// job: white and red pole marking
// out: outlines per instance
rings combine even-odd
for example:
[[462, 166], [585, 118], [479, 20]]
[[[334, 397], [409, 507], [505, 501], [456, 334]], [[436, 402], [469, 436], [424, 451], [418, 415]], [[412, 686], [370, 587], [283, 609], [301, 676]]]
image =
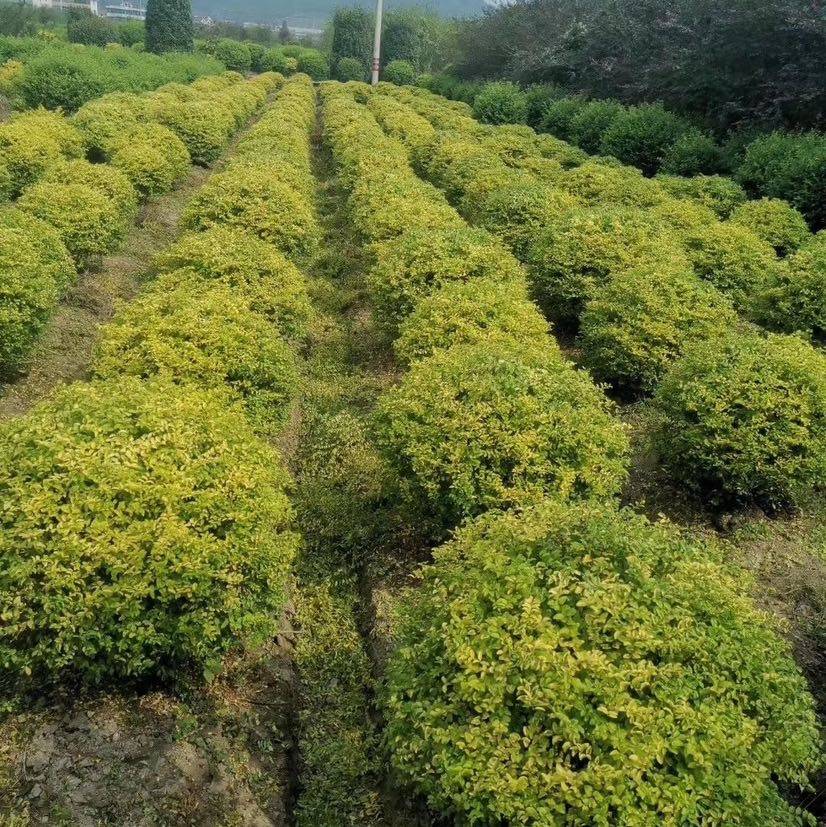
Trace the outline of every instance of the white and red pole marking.
[[383, 0], [376, 0], [376, 13], [372, 67], [371, 78], [371, 83], [373, 86], [377, 85], [379, 78], [381, 43], [382, 16], [383, 8]]

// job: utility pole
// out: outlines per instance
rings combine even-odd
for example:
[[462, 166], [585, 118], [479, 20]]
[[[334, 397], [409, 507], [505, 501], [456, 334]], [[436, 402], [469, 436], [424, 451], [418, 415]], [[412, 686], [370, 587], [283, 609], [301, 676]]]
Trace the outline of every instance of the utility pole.
[[381, 46], [382, 12], [383, 12], [383, 0], [376, 0], [376, 13], [374, 39], [373, 58], [371, 80], [371, 85], [376, 86], [379, 80], [379, 73]]

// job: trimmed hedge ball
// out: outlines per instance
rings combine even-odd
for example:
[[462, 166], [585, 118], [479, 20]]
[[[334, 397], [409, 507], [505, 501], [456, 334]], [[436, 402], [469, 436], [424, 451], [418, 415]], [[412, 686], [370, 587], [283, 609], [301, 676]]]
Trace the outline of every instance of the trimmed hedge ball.
[[714, 174], [724, 170], [725, 166], [722, 148], [717, 143], [712, 135], [697, 129], [690, 129], [682, 135], [666, 151], [664, 155], [661, 170], [666, 173], [683, 176], [692, 176], [700, 174]]
[[691, 270], [666, 268], [653, 261], [614, 275], [586, 306], [582, 317], [579, 338], [584, 363], [598, 380], [607, 382], [626, 397], [650, 393], [656, 388], [667, 369], [695, 341], [714, 339], [737, 327], [739, 318], [728, 300], [712, 286], [698, 278]]
[[271, 431], [283, 424], [287, 410], [297, 390], [298, 372], [295, 353], [266, 318], [251, 310], [247, 298], [218, 282], [205, 284], [189, 279], [170, 290], [168, 280], [121, 308], [113, 321], [104, 328], [97, 349], [94, 367], [96, 376], [104, 378], [126, 375], [142, 378], [163, 375], [178, 383], [193, 383], [205, 388], [229, 387], [243, 400], [251, 422], [258, 430]]
[[436, 350], [450, 347], [455, 344], [467, 344], [479, 342], [493, 335], [504, 335], [528, 345], [544, 342], [549, 335], [549, 326], [528, 295], [523, 280], [503, 280], [497, 276], [486, 276], [467, 281], [449, 282], [420, 300], [413, 311], [399, 326], [399, 335], [392, 345], [400, 362], [407, 364], [430, 355]]
[[335, 71], [336, 79], [342, 82], [355, 81], [364, 81], [367, 74], [367, 68], [365, 62], [352, 57], [343, 57], [337, 61]]
[[632, 168], [620, 166], [612, 166], [596, 161], [589, 161], [567, 171], [554, 182], [556, 186], [574, 196], [587, 205], [598, 207], [614, 205], [630, 207], [647, 208], [663, 202], [667, 197], [657, 182], [644, 177], [639, 171]]
[[688, 230], [680, 234], [682, 244], [696, 273], [728, 296], [737, 308], [747, 308], [755, 296], [764, 286], [767, 280], [778, 266], [778, 260], [771, 246], [748, 229], [736, 224], [727, 222], [713, 224]]
[[[268, 318], [288, 340], [301, 341], [307, 336], [311, 307], [303, 275], [276, 248], [240, 228], [217, 226], [203, 232], [187, 234], [158, 257], [157, 264], [160, 268], [171, 271], [187, 270], [189, 275], [205, 282], [217, 281], [242, 294], [247, 298], [252, 309]], [[179, 272], [180, 279], [186, 277], [184, 273]]]
[[415, 307], [418, 301], [443, 285], [452, 282], [473, 282], [482, 277], [494, 277], [499, 281], [525, 282], [525, 275], [519, 264], [501, 245], [497, 240], [484, 231], [466, 226], [455, 229], [412, 229], [390, 242], [376, 245], [374, 249], [375, 264], [369, 275], [371, 301], [374, 305], [378, 322], [393, 336], [399, 324]]
[[84, 184], [43, 184], [35, 185], [26, 190], [17, 202], [19, 208], [51, 224], [58, 232], [67, 249], [79, 266], [84, 266], [93, 258], [112, 251], [123, 237], [130, 222], [121, 215], [116, 204], [100, 190]]
[[729, 222], [745, 227], [774, 248], [779, 255], [785, 255], [794, 251], [812, 237], [804, 216], [784, 200], [764, 198], [762, 199], [749, 201], [739, 206], [730, 214]]
[[58, 302], [61, 291], [51, 267], [42, 259], [38, 246], [29, 239], [26, 233], [12, 228], [0, 227], [0, 378], [11, 379], [20, 371], [35, 341]]
[[14, 207], [0, 208], [0, 228], [18, 231], [24, 235], [27, 241], [35, 246], [38, 258], [42, 265], [47, 268], [61, 293], [74, 282], [77, 276], [76, 267], [57, 230], [48, 223], [27, 212]]
[[583, 203], [576, 197], [547, 185], [532, 183], [517, 183], [494, 189], [476, 201], [470, 214], [473, 223], [481, 226], [498, 236], [519, 258], [523, 258], [535, 237], [548, 223], [581, 207]]
[[550, 101], [544, 109], [540, 119], [541, 130], [565, 141], [574, 141], [573, 126], [574, 120], [585, 107], [590, 103], [583, 98], [573, 97], [564, 97], [559, 99]]
[[146, 109], [146, 100], [136, 94], [116, 92], [85, 103], [73, 117], [73, 123], [81, 133], [90, 151], [100, 156], [108, 156], [113, 145], [119, 142], [125, 134], [136, 128], [145, 115]]
[[465, 824], [553, 825], [732, 824], [795, 825], [798, 817], [775, 784], [805, 785], [821, 755], [813, 702], [804, 680], [770, 617], [755, 607], [740, 576], [718, 563], [719, 553], [686, 539], [670, 525], [594, 503], [567, 505], [547, 499], [524, 511], [487, 515], [462, 529], [453, 541], [436, 550], [434, 564], [423, 569], [421, 585], [409, 591], [397, 613], [399, 624], [383, 697], [387, 740], [394, 769], [428, 799], [432, 808]]
[[26, 132], [38, 138], [46, 138], [54, 141], [58, 145], [61, 155], [67, 159], [74, 159], [81, 158], [85, 151], [85, 143], [82, 134], [70, 119], [66, 118], [62, 113], [42, 108], [38, 108], [13, 115], [8, 123], [13, 128], [18, 128], [22, 132]]
[[596, 290], [616, 273], [647, 261], [686, 267], [686, 257], [676, 242], [651, 223], [644, 211], [621, 209], [583, 209], [570, 213], [551, 223], [536, 238], [527, 255], [529, 275], [534, 294], [549, 318], [568, 324], [576, 323], [586, 302]]
[[699, 175], [689, 178], [660, 174], [654, 180], [668, 193], [676, 198], [690, 200], [714, 211], [719, 218], [727, 218], [733, 210], [747, 200], [746, 192], [738, 183], [730, 178], [717, 175]]
[[132, 224], [138, 210], [138, 194], [128, 177], [120, 170], [110, 164], [92, 164], [85, 160], [74, 160], [52, 167], [41, 179], [41, 184], [81, 184], [99, 191], [115, 205], [123, 223]]
[[527, 99], [525, 93], [514, 83], [504, 81], [485, 84], [475, 97], [473, 103], [473, 110], [475, 117], [483, 123], [496, 124], [520, 124], [525, 122], [527, 115]]
[[17, 196], [24, 189], [37, 181], [49, 167], [61, 161], [63, 157], [58, 140], [47, 134], [39, 135], [19, 123], [0, 124], [0, 153], [8, 182], [4, 188], [9, 196]]
[[563, 498], [609, 497], [617, 493], [625, 478], [628, 443], [624, 427], [613, 415], [613, 407], [585, 373], [574, 369], [549, 340], [531, 345], [497, 336], [471, 344], [458, 344], [414, 364], [397, 387], [387, 392], [378, 403], [377, 420], [380, 443], [401, 479], [409, 482], [414, 501], [420, 502], [442, 530], [450, 530], [464, 519], [493, 508], [508, 507], [540, 492]]
[[665, 376], [654, 399], [663, 419], [656, 443], [664, 466], [676, 481], [702, 496], [709, 496], [721, 501], [756, 502], [772, 508], [798, 504], [811, 490], [826, 484], [826, 357], [801, 340], [787, 336], [734, 333], [727, 337], [693, 347]]
[[[388, 82], [399, 86], [412, 85], [416, 79], [416, 69], [409, 61], [397, 59], [389, 62], [385, 67], [383, 73], [383, 79]], [[359, 81], [365, 76], [362, 70], [362, 77], [352, 78]]]
[[188, 102], [179, 102], [160, 108], [156, 116], [158, 121], [172, 130], [183, 141], [189, 152], [193, 163], [206, 166], [216, 160], [228, 143], [235, 128], [235, 120], [228, 108], [220, 105], [215, 101], [196, 100]]
[[212, 176], [187, 205], [181, 220], [182, 226], [187, 229], [202, 230], [215, 226], [237, 227], [245, 229], [277, 247], [288, 257], [306, 256], [313, 252], [319, 240], [319, 230], [311, 205], [303, 195], [273, 176], [271, 168], [266, 165], [257, 168], [249, 163]]
[[4, 563], [0, 580], [0, 663], [8, 672], [52, 680], [68, 673], [90, 681], [170, 675], [190, 666], [215, 669], [222, 654], [236, 645], [260, 645], [276, 634], [298, 537], [291, 530], [292, 511], [285, 491], [290, 481], [276, 452], [255, 438], [238, 409], [227, 406], [224, 396], [156, 381], [125, 380], [70, 385], [26, 416], [6, 422], [0, 430], [0, 549]]
[[590, 154], [598, 153], [604, 133], [623, 108], [622, 104], [613, 100], [593, 100], [584, 104], [574, 113], [567, 131], [571, 141]]

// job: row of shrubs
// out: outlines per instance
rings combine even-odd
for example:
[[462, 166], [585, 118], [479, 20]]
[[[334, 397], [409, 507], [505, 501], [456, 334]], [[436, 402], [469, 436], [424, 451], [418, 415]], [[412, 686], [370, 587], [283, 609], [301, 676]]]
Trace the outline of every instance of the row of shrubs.
[[[453, 131], [427, 133], [427, 123], [410, 110], [395, 115], [416, 125], [406, 127], [418, 170], [439, 186], [469, 220], [500, 236], [528, 267], [532, 294], [550, 319], [577, 332], [585, 366], [626, 398], [654, 392], [654, 405], [663, 417], [656, 439], [664, 465], [680, 484], [716, 501], [757, 501], [772, 508], [801, 502], [826, 483], [826, 365], [823, 354], [801, 339], [764, 333], [742, 317], [756, 320], [774, 329], [822, 337], [826, 320], [826, 236], [811, 236], [800, 214], [782, 201], [764, 199], [732, 205], [729, 186], [721, 190], [725, 197], [709, 199], [708, 179], [677, 179], [683, 196], [683, 182], [697, 182], [697, 198], [682, 201], [668, 194], [669, 181], [646, 179], [638, 171], [582, 156], [556, 139], [521, 128], [471, 126], [465, 135], [455, 131], [473, 122], [426, 93], [394, 90], [424, 114], [435, 109]], [[703, 200], [728, 216], [722, 222]]]
[[[291, 481], [276, 451], [261, 436], [271, 434], [285, 418], [298, 384], [296, 348], [306, 331], [309, 304], [302, 275], [279, 248], [233, 222], [217, 222], [208, 229], [188, 233], [158, 258], [156, 280], [140, 299], [118, 308], [114, 319], [102, 332], [92, 364], [92, 381], [72, 385], [27, 415], [0, 428], [0, 492], [6, 506], [0, 519], [0, 614], [0, 668], [6, 676], [48, 680], [73, 676], [90, 682], [169, 675], [192, 666], [214, 675], [225, 651], [240, 644], [259, 645], [278, 632], [297, 542], [289, 496]], [[254, 128], [255, 139], [280, 144], [282, 119], [313, 100], [308, 78], [287, 82], [279, 98], [282, 115], [267, 114]], [[268, 74], [256, 82], [273, 89], [279, 78]], [[288, 164], [286, 152], [277, 163]]]
[[[134, 222], [141, 199], [170, 190], [189, 170], [191, 160], [213, 160], [243, 123], [262, 105], [270, 89], [280, 81], [277, 75], [264, 75], [242, 84], [239, 75], [227, 74], [201, 79], [190, 86], [172, 85], [146, 96], [115, 94], [91, 103], [73, 119], [44, 109], [15, 116], [0, 128], [0, 168], [6, 172], [7, 194], [20, 194], [15, 204], [0, 211], [9, 242], [0, 274], [0, 375], [7, 380], [24, 368], [27, 357], [58, 302], [79, 271], [117, 247]], [[95, 164], [82, 156], [92, 151], [109, 161]]]
[[317, 49], [295, 45], [269, 47], [253, 42], [244, 42], [228, 38], [196, 41], [196, 50], [212, 55], [228, 69], [243, 72], [256, 72], [275, 71], [288, 76], [300, 71], [317, 81], [328, 79], [330, 75], [329, 63], [323, 52]]
[[110, 92], [135, 92], [148, 91], [170, 82], [189, 83], [202, 76], [218, 74], [226, 68], [221, 62], [208, 54], [190, 53], [151, 54], [114, 44], [103, 48], [34, 38], [3, 37], [0, 41], [0, 91], [21, 107], [43, 107], [73, 112], [86, 102]]
[[757, 137], [735, 134], [725, 146], [718, 143], [713, 135], [657, 103], [628, 106], [613, 100], [594, 100], [579, 96], [566, 96], [558, 88], [541, 86], [523, 90], [510, 82], [496, 82], [474, 88], [471, 103], [475, 115], [483, 122], [493, 124], [517, 124], [524, 123], [577, 145], [588, 153], [612, 156], [651, 175], [660, 172], [671, 175], [690, 176], [701, 174], [712, 175], [730, 172], [750, 195], [784, 199], [800, 210], [815, 231], [826, 226], [826, 136], [817, 132], [797, 133], [778, 131]]
[[820, 756], [811, 698], [781, 638], [746, 596], [739, 577], [724, 567], [715, 548], [686, 541], [677, 530], [617, 508], [615, 497], [625, 473], [627, 441], [607, 399], [588, 377], [565, 360], [528, 295], [526, 273], [493, 234], [467, 226], [439, 192], [414, 175], [399, 139], [383, 135], [362, 100], [399, 136], [427, 134], [427, 126], [365, 86], [323, 87], [325, 135], [347, 191], [353, 226], [374, 252], [370, 278], [378, 320], [385, 324], [405, 373], [398, 386], [378, 400], [376, 427], [387, 457], [435, 525], [436, 539], [459, 525], [397, 609], [398, 628], [382, 698], [393, 768], [443, 815], [476, 824], [801, 823], [774, 785], [777, 780], [805, 785]]

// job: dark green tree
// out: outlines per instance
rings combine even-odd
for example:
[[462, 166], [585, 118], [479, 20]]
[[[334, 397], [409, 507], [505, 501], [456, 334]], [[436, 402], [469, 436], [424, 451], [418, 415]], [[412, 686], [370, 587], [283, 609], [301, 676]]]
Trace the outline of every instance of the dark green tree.
[[356, 7], [336, 9], [333, 19], [333, 34], [331, 52], [334, 67], [340, 59], [347, 57], [354, 58], [367, 64], [371, 55], [372, 41], [372, 18], [365, 10]]
[[183, 52], [193, 51], [194, 28], [190, 0], [148, 0], [146, 14], [146, 47], [148, 51], [159, 53], [172, 51]]
[[283, 21], [279, 30], [278, 37], [279, 41], [283, 44], [289, 43], [291, 35], [289, 27], [286, 20]]
[[118, 42], [118, 34], [116, 28], [108, 18], [100, 17], [83, 10], [71, 9], [67, 22], [67, 34], [69, 42], [87, 45], [104, 46], [109, 43]]

